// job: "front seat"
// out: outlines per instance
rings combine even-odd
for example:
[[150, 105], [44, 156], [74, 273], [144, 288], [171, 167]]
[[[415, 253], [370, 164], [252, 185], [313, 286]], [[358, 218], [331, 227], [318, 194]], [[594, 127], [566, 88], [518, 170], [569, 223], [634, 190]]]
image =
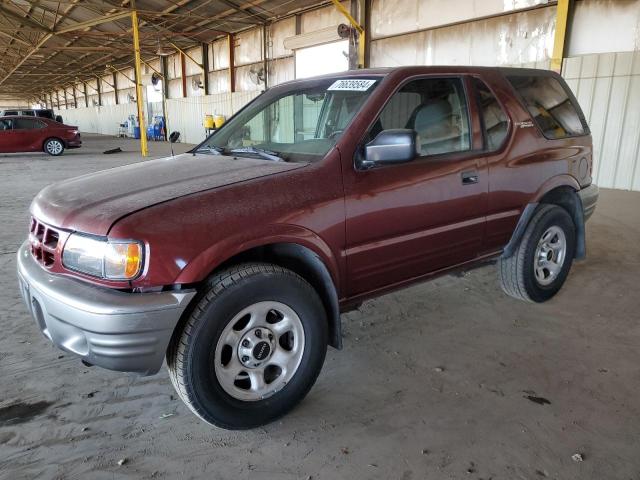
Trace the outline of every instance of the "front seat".
[[451, 152], [460, 150], [460, 130], [452, 121], [452, 109], [450, 103], [444, 99], [433, 99], [425, 102], [415, 108], [410, 117], [406, 127], [415, 130], [419, 136], [421, 151], [421, 155], [432, 155]]

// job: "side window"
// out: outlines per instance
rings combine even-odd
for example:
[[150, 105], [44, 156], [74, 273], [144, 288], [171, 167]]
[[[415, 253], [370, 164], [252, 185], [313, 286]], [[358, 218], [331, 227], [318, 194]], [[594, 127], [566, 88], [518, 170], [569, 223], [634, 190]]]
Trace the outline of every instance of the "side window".
[[36, 120], [23, 118], [19, 118], [14, 121], [14, 128], [23, 130], [28, 129], [35, 129], [44, 128], [45, 125], [41, 122]]
[[556, 139], [585, 134], [586, 130], [579, 113], [579, 107], [573, 104], [566, 91], [559, 81], [550, 76], [536, 75], [508, 75], [507, 79], [521, 96], [529, 112], [545, 136], [550, 139]]
[[418, 132], [421, 156], [443, 154], [470, 150], [471, 144], [466, 100], [461, 80], [457, 78], [445, 79], [423, 79], [414, 81], [407, 84], [394, 94], [384, 108], [369, 134], [370, 139], [374, 138], [380, 131], [388, 129], [405, 128], [412, 129]]
[[493, 94], [482, 80], [473, 79], [477, 95], [477, 99], [483, 125], [485, 142], [485, 146], [487, 150], [492, 151], [499, 149], [507, 136], [508, 130], [508, 117]]
[[0, 130], [4, 131], [5, 130], [11, 130], [12, 128], [12, 120], [8, 119], [0, 119]]
[[21, 114], [27, 116], [35, 116], [35, 114], [33, 110], [25, 110], [27, 111], [22, 111]]

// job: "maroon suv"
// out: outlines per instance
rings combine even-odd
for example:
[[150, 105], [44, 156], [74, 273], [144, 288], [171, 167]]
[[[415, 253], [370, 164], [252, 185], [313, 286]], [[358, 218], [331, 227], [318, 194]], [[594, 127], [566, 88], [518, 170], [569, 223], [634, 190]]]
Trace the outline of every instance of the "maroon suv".
[[23, 296], [40, 329], [54, 344], [81, 357], [85, 362], [116, 370], [155, 374], [166, 357], [172, 383], [186, 404], [205, 421], [226, 428], [251, 428], [285, 414], [309, 392], [324, 362], [327, 344], [341, 349], [340, 313], [357, 307], [363, 300], [497, 256], [502, 287], [508, 295], [539, 303], [552, 297], [563, 285], [573, 260], [585, 257], [585, 222], [595, 209], [599, 189], [591, 183], [592, 145], [589, 129], [576, 100], [561, 77], [548, 71], [492, 68], [408, 67], [392, 69], [363, 70], [285, 83], [263, 93], [190, 153], [121, 167], [51, 185], [40, 192], [32, 204], [29, 238], [18, 251], [18, 272]]

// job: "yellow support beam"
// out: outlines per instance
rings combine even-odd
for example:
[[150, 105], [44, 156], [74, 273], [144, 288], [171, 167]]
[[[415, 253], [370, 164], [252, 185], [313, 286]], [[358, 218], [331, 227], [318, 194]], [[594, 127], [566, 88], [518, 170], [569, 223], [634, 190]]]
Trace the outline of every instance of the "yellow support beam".
[[164, 75], [150, 64], [142, 59], [141, 58], [141, 62], [147, 66], [154, 72], [158, 75], [163, 79], [164, 79]]
[[[113, 70], [113, 72], [122, 74], [122, 75], [130, 81], [135, 84], [136, 83], [135, 79], [133, 79], [126, 74], [123, 70], [115, 68], [113, 65], [107, 64], [105, 68]], [[141, 59], [142, 63], [145, 63], [142, 61]]]
[[565, 41], [570, 4], [570, 0], [558, 0], [557, 6], [554, 42], [551, 61], [551, 70], [561, 74], [563, 60]]
[[148, 155], [148, 148], [146, 136], [146, 124], [145, 119], [143, 90], [142, 89], [140, 45], [139, 38], [138, 19], [136, 10], [132, 10], [131, 13], [134, 47], [135, 62], [136, 98], [140, 131], [140, 143], [141, 153], [144, 158]]
[[[342, 4], [339, 0], [331, 0], [339, 12], [343, 14], [358, 33], [358, 68], [364, 68], [365, 62], [365, 31], [362, 25], [356, 21], [350, 13]], [[360, 2], [359, 6], [362, 12], [362, 2]]]
[[203, 64], [202, 64], [197, 61], [190, 55], [185, 51], [173, 43], [169, 42], [172, 47], [176, 49], [179, 53], [181, 53], [188, 58], [194, 63], [204, 72], [204, 68]]

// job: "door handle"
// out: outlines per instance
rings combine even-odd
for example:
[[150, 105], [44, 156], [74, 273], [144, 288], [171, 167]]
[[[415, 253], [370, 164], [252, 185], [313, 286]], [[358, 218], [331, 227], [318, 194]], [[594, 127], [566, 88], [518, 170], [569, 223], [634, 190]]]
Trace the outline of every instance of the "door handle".
[[462, 172], [461, 174], [462, 184], [465, 185], [475, 184], [479, 182], [479, 177], [478, 172], [474, 170], [475, 171], [470, 171]]

